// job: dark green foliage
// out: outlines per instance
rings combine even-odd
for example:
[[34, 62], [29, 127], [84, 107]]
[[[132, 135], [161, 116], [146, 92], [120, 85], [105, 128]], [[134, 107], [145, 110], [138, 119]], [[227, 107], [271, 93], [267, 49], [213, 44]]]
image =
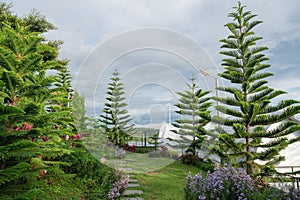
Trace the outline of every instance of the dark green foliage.
[[[82, 199], [89, 198], [87, 193], [97, 188], [97, 199], [105, 199], [104, 195], [110, 186], [113, 179], [109, 170], [94, 159], [85, 151], [81, 149], [80, 135], [76, 134], [71, 115], [71, 77], [67, 68], [68, 61], [58, 60], [58, 50], [61, 43], [56, 41], [48, 41], [40, 34], [54, 27], [37, 13], [30, 14], [28, 17], [20, 18], [13, 16], [9, 10], [10, 6], [0, 3], [0, 17], [1, 21], [0, 32], [0, 199]], [[89, 172], [88, 177], [95, 177], [87, 181], [81, 172], [69, 170], [80, 162]], [[72, 156], [79, 151], [84, 151], [78, 155], [77, 161]], [[49, 70], [58, 74], [47, 76]], [[94, 186], [90, 188], [86, 186], [87, 182]], [[73, 159], [61, 159], [69, 156]], [[70, 174], [75, 172], [79, 174]]]
[[100, 117], [100, 122], [102, 123], [102, 127], [106, 130], [106, 133], [108, 137], [115, 145], [120, 146], [124, 146], [126, 142], [130, 138], [130, 134], [132, 134], [134, 130], [134, 125], [130, 124], [131, 118], [128, 112], [125, 108], [128, 104], [124, 103], [125, 99], [124, 94], [125, 94], [123, 85], [120, 80], [119, 75], [119, 71], [115, 70], [112, 77], [107, 90], [108, 97], [106, 98], [107, 102], [105, 103], [105, 107], [103, 111], [104, 112]]
[[181, 140], [172, 140], [179, 143], [183, 147], [188, 147], [186, 152], [189, 152], [196, 156], [197, 149], [207, 154], [209, 141], [214, 139], [208, 136], [212, 136], [214, 134], [204, 129], [204, 126], [209, 123], [211, 118], [209, 108], [212, 105], [208, 96], [209, 91], [205, 91], [198, 89], [195, 83], [195, 79], [196, 78], [192, 77], [190, 86], [188, 83], [189, 90], [182, 92], [177, 92], [180, 96], [179, 102], [175, 106], [180, 110], [175, 111], [182, 116], [173, 125], [180, 130], [173, 130], [174, 133], [180, 134]]
[[137, 147], [137, 150], [136, 148], [135, 153], [148, 153], [154, 150], [157, 150], [153, 147], [144, 147], [140, 146], [142, 147]]
[[71, 163], [73, 164], [64, 167], [64, 171], [70, 174], [76, 174], [75, 180], [78, 184], [80, 189], [84, 191], [86, 199], [107, 199], [107, 195], [113, 184], [116, 180], [115, 174], [114, 170], [108, 167], [103, 164], [89, 153], [88, 151], [83, 148], [77, 148], [72, 154], [63, 156], [61, 161]]
[[72, 109], [73, 107], [72, 117], [74, 121], [74, 125], [78, 132], [82, 132], [81, 131], [86, 129], [86, 123], [87, 119], [85, 116], [85, 110], [84, 101], [84, 97], [79, 94], [76, 90], [72, 99]]
[[[269, 48], [257, 46], [257, 42], [263, 38], [254, 35], [253, 28], [263, 22], [254, 20], [256, 16], [249, 11], [245, 11], [245, 7], [239, 3], [234, 12], [228, 15], [234, 21], [224, 25], [229, 29], [230, 35], [225, 39], [219, 40], [223, 43], [221, 47], [224, 51], [219, 52], [225, 56], [223, 60], [224, 72], [218, 75], [227, 80], [232, 84], [228, 87], [221, 87], [217, 89], [226, 93], [226, 98], [214, 98], [222, 104], [217, 106], [217, 110], [222, 113], [221, 117], [214, 118], [214, 121], [231, 128], [226, 128], [218, 127], [219, 137], [219, 145], [213, 149], [221, 158], [221, 162], [231, 164], [246, 168], [248, 174], [254, 175], [265, 174], [269, 168], [283, 160], [285, 157], [279, 156], [279, 152], [288, 146], [290, 143], [298, 141], [300, 138], [292, 139], [288, 139], [289, 135], [299, 130], [300, 126], [296, 123], [289, 120], [289, 118], [300, 112], [300, 107], [299, 102], [292, 100], [283, 100], [279, 102], [272, 99], [285, 93], [285, 92], [268, 87], [265, 79], [273, 75], [266, 70], [271, 66], [264, 62], [269, 59], [262, 53]], [[283, 124], [270, 131], [267, 131], [268, 126], [280, 122]]]
[[154, 149], [157, 150], [157, 148], [162, 142], [157, 141], [161, 138], [159, 138], [159, 133], [157, 133], [155, 134], [151, 137], [149, 137], [151, 140], [150, 139], [149, 143], [154, 145]]
[[203, 162], [203, 159], [199, 158], [197, 155], [189, 154], [184, 154], [180, 157], [180, 161], [181, 160], [183, 164], [198, 166], [201, 163], [199, 162]]
[[2, 24], [1, 31], [0, 46], [0, 94], [2, 101], [0, 104], [1, 108], [0, 119], [1, 123], [0, 128], [0, 176], [1, 188], [0, 196], [5, 195], [12, 197], [25, 198], [36, 198], [40, 190], [41, 198], [45, 194], [44, 198], [49, 198], [49, 187], [59, 187], [63, 188], [67, 186], [72, 176], [64, 173], [58, 166], [68, 164], [55, 160], [60, 156], [71, 153], [70, 146], [65, 143], [61, 142], [60, 133], [52, 131], [51, 120], [43, 123], [43, 119], [51, 119], [50, 115], [46, 114], [44, 107], [51, 92], [50, 87], [53, 82], [52, 78], [46, 75], [47, 70], [53, 69], [49, 63], [58, 63], [58, 60], [44, 60], [40, 50], [48, 47], [42, 42], [43, 38], [36, 33], [32, 32], [29, 28], [21, 25], [20, 20], [17, 20], [13, 23], [7, 22]]

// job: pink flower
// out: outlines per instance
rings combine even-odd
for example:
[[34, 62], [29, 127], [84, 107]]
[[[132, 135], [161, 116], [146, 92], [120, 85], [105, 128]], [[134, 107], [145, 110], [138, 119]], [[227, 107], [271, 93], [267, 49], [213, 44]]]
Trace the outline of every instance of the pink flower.
[[45, 142], [48, 141], [48, 138], [44, 135], [39, 137]]
[[25, 124], [24, 130], [31, 130], [33, 126], [28, 124], [26, 121]]
[[79, 134], [79, 133], [75, 135], [74, 138], [74, 139], [78, 139], [82, 138], [82, 134]]

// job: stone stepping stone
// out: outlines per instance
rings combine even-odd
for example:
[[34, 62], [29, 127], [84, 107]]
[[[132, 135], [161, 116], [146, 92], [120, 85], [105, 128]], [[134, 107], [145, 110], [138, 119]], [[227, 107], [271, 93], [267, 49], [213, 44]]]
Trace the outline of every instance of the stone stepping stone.
[[133, 178], [135, 178], [135, 175], [133, 174], [126, 174], [129, 175], [130, 179]]
[[140, 194], [138, 195], [143, 194], [143, 191], [141, 190], [125, 190], [123, 193], [124, 196], [132, 195], [136, 194]]
[[124, 161], [133, 162], [137, 161], [136, 160], [132, 159], [124, 159]]
[[126, 198], [123, 200], [144, 200], [144, 198], [137, 197], [135, 198]]
[[129, 183], [138, 183], [138, 180], [136, 179], [129, 179]]
[[132, 172], [134, 170], [130, 168], [119, 168], [120, 171], [128, 172]]
[[128, 186], [128, 188], [139, 187], [140, 185], [141, 184], [137, 184], [129, 183]]

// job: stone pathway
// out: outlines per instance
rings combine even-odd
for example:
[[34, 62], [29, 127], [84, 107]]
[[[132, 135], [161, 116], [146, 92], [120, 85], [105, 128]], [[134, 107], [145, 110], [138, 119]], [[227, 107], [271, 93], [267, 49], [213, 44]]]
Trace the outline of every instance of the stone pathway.
[[[134, 178], [135, 175], [133, 174], [129, 174], [129, 181], [128, 188], [123, 192], [122, 196], [125, 197], [124, 200], [143, 200], [145, 199], [138, 196], [144, 193], [143, 192], [143, 191], [139, 189], [135, 189], [141, 186], [139, 185], [141, 184], [139, 184], [137, 179]], [[131, 197], [126, 197], [129, 196]]]

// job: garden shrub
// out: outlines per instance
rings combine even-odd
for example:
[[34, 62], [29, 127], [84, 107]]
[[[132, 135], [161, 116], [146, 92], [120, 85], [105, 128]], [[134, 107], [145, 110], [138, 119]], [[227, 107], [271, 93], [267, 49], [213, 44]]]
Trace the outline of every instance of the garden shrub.
[[129, 180], [129, 175], [122, 175], [122, 173], [117, 171], [116, 176], [118, 180], [112, 185], [115, 186], [111, 189], [110, 190], [107, 195], [109, 200], [114, 200], [119, 198], [123, 192], [128, 186]]
[[125, 151], [134, 153], [136, 151], [137, 147], [136, 145], [132, 145], [132, 146], [128, 144], [125, 144], [124, 149]]
[[152, 157], [156, 158], [161, 157], [161, 151], [157, 150], [149, 152], [149, 155], [147, 156]]
[[177, 160], [179, 157], [178, 151], [174, 150], [168, 150], [168, 156], [169, 158]]
[[203, 159], [199, 158], [197, 155], [189, 154], [184, 154], [180, 157], [180, 161], [181, 160], [183, 164], [192, 165], [196, 166], [199, 165], [200, 162], [203, 162]]
[[107, 194], [113, 186], [113, 184], [117, 179], [115, 176], [115, 171], [103, 164], [90, 154], [89, 152], [82, 148], [77, 148], [72, 154], [65, 156], [60, 160], [72, 163], [71, 165], [63, 167], [64, 171], [70, 174], [76, 174], [74, 179], [76, 183], [76, 188], [81, 188], [84, 192], [87, 199], [107, 199]]
[[185, 189], [185, 200], [204, 199], [212, 200], [219, 199], [247, 199], [252, 196], [253, 196], [252, 192], [253, 192], [256, 185], [254, 180], [248, 175], [245, 170], [241, 169], [236, 169], [232, 167], [216, 167], [212, 173], [209, 171], [206, 177], [204, 177], [200, 174], [197, 174], [193, 177], [189, 174], [187, 178], [187, 183]]
[[212, 160], [208, 159], [202, 162], [199, 162], [197, 166], [203, 171], [207, 172], [208, 171], [213, 171], [215, 166], [215, 164]]
[[272, 187], [261, 188], [256, 181], [249, 176], [244, 169], [238, 168], [238, 169], [231, 167], [215, 167], [214, 172], [208, 171], [207, 175], [208, 176], [204, 177], [200, 174], [196, 174], [195, 176], [188, 175], [186, 185], [184, 189], [185, 195], [185, 200], [216, 200], [214, 199], [221, 200], [233, 199], [244, 200], [255, 200], [260, 199], [279, 200], [283, 200], [288, 199], [295, 200], [300, 198], [300, 191], [290, 188], [286, 190], [279, 189]]
[[168, 155], [168, 148], [165, 146], [161, 146], [161, 154], [163, 157], [167, 157]]
[[137, 147], [136, 151], [134, 152], [137, 153], [148, 153], [152, 151], [153, 149], [154, 151], [154, 147]]

